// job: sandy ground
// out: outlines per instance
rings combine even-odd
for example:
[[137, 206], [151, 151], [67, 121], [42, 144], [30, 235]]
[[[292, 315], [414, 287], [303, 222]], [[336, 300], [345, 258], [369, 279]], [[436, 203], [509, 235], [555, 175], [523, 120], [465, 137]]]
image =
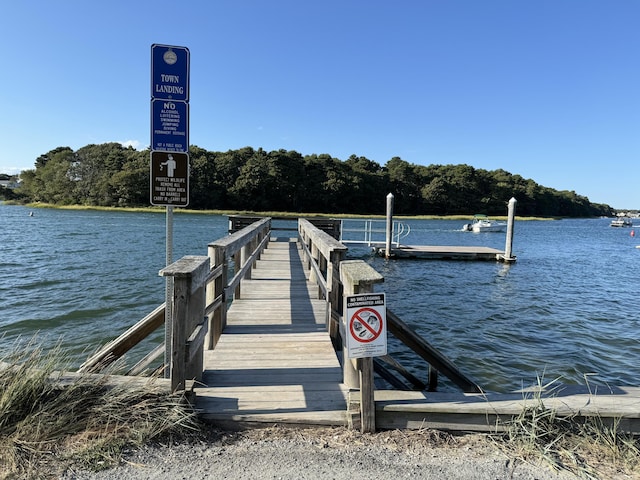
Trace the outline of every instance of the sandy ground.
[[213, 431], [208, 438], [195, 441], [151, 446], [127, 453], [119, 466], [96, 473], [69, 471], [61, 478], [66, 480], [159, 479], [325, 479], [347, 480], [399, 479], [558, 480], [579, 478], [571, 474], [554, 472], [548, 465], [535, 465], [511, 459], [486, 437], [479, 435], [451, 436], [436, 432], [387, 431], [368, 435], [339, 428], [296, 429], [276, 427], [238, 432]]

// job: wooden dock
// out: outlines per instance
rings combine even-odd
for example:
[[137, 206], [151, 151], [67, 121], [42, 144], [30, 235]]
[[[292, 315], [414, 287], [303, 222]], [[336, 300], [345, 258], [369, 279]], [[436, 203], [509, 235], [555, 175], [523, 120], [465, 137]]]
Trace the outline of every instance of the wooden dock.
[[[343, 383], [342, 368], [326, 328], [327, 302], [316, 299], [318, 286], [309, 282], [309, 270], [305, 268], [300, 248], [294, 239], [277, 241], [271, 240], [253, 270], [250, 279], [242, 280], [242, 296], [233, 301], [228, 312], [227, 325], [214, 349], [205, 351], [202, 385], [195, 387], [196, 407], [203, 419], [219, 425], [266, 424], [291, 424], [350, 426], [349, 390]], [[556, 409], [560, 415], [597, 415], [610, 420], [622, 418], [621, 426], [628, 431], [640, 433], [640, 388], [612, 388], [589, 391], [586, 387], [561, 387], [540, 395], [519, 392], [510, 394], [375, 390], [376, 427], [381, 429], [400, 428], [412, 429], [429, 428], [465, 431], [497, 431], [525, 408], [538, 405], [541, 398], [545, 407]]]
[[[193, 390], [196, 409], [203, 419], [219, 425], [268, 424], [342, 425], [369, 431], [388, 428], [430, 428], [467, 431], [496, 431], [529, 408], [552, 409], [557, 415], [578, 418], [596, 416], [603, 422], [618, 423], [624, 431], [640, 434], [640, 388], [611, 386], [606, 388], [557, 386], [541, 392], [488, 393], [457, 369], [442, 352], [414, 332], [398, 315], [386, 308], [388, 332], [428, 364], [429, 368], [415, 374], [407, 371], [394, 358], [383, 358], [385, 366], [369, 358], [340, 361], [345, 356], [344, 347], [337, 354], [333, 347], [345, 330], [341, 309], [345, 295], [372, 292], [373, 285], [385, 279], [362, 260], [345, 260], [346, 246], [305, 219], [299, 219], [298, 238], [274, 239], [268, 217], [209, 244], [209, 256], [186, 256], [161, 270], [160, 275], [173, 278], [171, 316], [167, 319], [163, 304], [92, 356], [79, 370], [84, 373], [96, 373], [107, 367], [164, 324], [166, 339], [131, 368], [132, 376], [145, 372], [169, 346], [168, 361], [151, 371], [168, 373], [170, 391]], [[438, 375], [443, 375], [462, 391], [437, 391]], [[373, 380], [374, 370], [396, 389], [378, 390]], [[413, 385], [418, 391], [405, 391]]]
[[[483, 260], [492, 261], [500, 260], [504, 255], [504, 251], [498, 250], [493, 248], [480, 246], [426, 246], [428, 245], [412, 246], [401, 245], [396, 247], [391, 248], [391, 258], [431, 259], [435, 260], [439, 259], [444, 260]], [[378, 248], [378, 254], [384, 256], [384, 248]]]
[[295, 239], [283, 241], [271, 241], [252, 272], [252, 278], [243, 280], [241, 298], [234, 300], [227, 314], [227, 325], [214, 349], [205, 351], [203, 383], [208, 386], [196, 389], [196, 405], [204, 419], [217, 422], [242, 422], [293, 423], [327, 425], [347, 425], [347, 389], [342, 383], [342, 369], [326, 328], [327, 301], [317, 299], [317, 286], [308, 282], [309, 271], [304, 268], [299, 247]]

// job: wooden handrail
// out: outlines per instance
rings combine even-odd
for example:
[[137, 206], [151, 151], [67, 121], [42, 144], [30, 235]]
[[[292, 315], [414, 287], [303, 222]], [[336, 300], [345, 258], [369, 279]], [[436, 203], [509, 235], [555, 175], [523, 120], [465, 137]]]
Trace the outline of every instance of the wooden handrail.
[[311, 259], [309, 260], [311, 270], [314, 272], [314, 278], [316, 282], [322, 291], [324, 298], [328, 298], [330, 290], [317, 262], [312, 258], [311, 252], [307, 243], [303, 241], [301, 244], [306, 258]]
[[258, 245], [258, 247], [250, 253], [249, 257], [245, 261], [245, 262], [237, 272], [235, 272], [234, 278], [230, 280], [225, 290], [228, 298], [229, 296], [228, 291], [235, 290], [242, 279], [246, 276], [248, 272], [253, 266], [257, 258], [264, 249], [266, 245], [269, 240], [269, 236], [265, 236]]
[[410, 348], [438, 371], [448, 378], [466, 393], [481, 393], [482, 389], [472, 380], [461, 372], [450, 360], [434, 347], [425, 340], [412, 329], [401, 319], [397, 315], [387, 308], [386, 312], [388, 331]]
[[328, 304], [327, 313], [325, 321], [327, 329], [336, 349], [339, 345], [339, 322], [335, 321], [334, 312], [342, 313], [342, 299], [340, 277], [340, 263], [344, 258], [348, 249], [345, 245], [331, 235], [320, 229], [309, 220], [301, 218], [298, 222], [298, 238], [303, 247], [304, 256], [307, 266], [311, 271], [309, 280], [318, 284], [318, 298], [324, 298]]
[[209, 258], [205, 256], [185, 256], [160, 271], [160, 275], [173, 278], [171, 318], [166, 320], [171, 322], [165, 340], [165, 345], [170, 345], [169, 353], [165, 367], [169, 370], [172, 391], [186, 389], [187, 380], [201, 380], [203, 373], [203, 347], [208, 324], [204, 316], [205, 306], [205, 294], [206, 280], [210, 271]]
[[164, 324], [165, 318], [165, 304], [163, 303], [129, 329], [112, 341], [103, 346], [102, 348], [83, 363], [77, 371], [81, 373], [87, 373], [96, 372], [111, 364], [121, 357], [131, 349]]
[[[250, 278], [251, 272], [270, 238], [271, 224], [271, 218], [265, 217], [228, 236], [209, 243], [208, 248], [208, 253], [212, 270], [207, 279], [205, 314], [208, 320], [208, 335], [206, 343], [206, 349], [213, 349], [226, 325], [226, 319], [227, 301], [241, 296], [240, 283], [243, 278]], [[229, 279], [229, 272], [232, 261], [235, 269], [233, 278]]]
[[227, 255], [230, 257], [234, 255], [243, 247], [253, 239], [259, 231], [270, 227], [271, 218], [266, 217], [230, 235], [209, 243], [209, 247], [217, 247], [224, 248]]

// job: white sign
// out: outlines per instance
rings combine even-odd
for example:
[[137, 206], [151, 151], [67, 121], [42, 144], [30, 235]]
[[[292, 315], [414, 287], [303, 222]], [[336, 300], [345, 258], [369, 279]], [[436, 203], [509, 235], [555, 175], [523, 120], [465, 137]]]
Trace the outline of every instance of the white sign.
[[383, 356], [387, 354], [387, 334], [385, 293], [368, 293], [349, 296], [346, 297], [346, 323], [347, 349], [349, 358], [357, 358]]

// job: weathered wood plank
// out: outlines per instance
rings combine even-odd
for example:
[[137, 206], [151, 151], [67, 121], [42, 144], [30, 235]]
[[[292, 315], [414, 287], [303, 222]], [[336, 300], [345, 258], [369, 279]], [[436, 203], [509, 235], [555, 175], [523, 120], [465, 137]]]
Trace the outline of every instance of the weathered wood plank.
[[296, 242], [270, 242], [257, 262], [250, 278], [241, 281], [242, 298], [234, 300], [227, 313], [227, 325], [214, 350], [205, 351], [204, 387], [196, 388], [197, 407], [202, 411], [202, 418], [216, 421], [273, 422], [346, 425], [346, 388], [341, 384], [342, 376], [341, 368], [325, 326], [328, 304], [323, 300], [317, 300], [317, 286], [308, 284], [309, 272], [305, 269]]
[[140, 343], [153, 332], [163, 325], [165, 318], [165, 304], [163, 303], [156, 308], [132, 327], [115, 339], [107, 344], [80, 366], [78, 372], [82, 373], [98, 371], [118, 359], [136, 345]]
[[450, 430], [493, 431], [502, 429], [509, 419], [522, 413], [524, 408], [542, 405], [546, 408], [554, 410], [558, 416], [597, 416], [604, 421], [621, 420], [620, 428], [633, 433], [640, 433], [640, 387], [617, 387], [609, 389], [597, 389], [578, 386], [560, 386], [550, 391], [538, 395], [530, 392], [470, 394], [454, 392], [414, 392], [391, 390], [379, 390], [375, 392], [377, 425], [382, 428], [434, 428]]

